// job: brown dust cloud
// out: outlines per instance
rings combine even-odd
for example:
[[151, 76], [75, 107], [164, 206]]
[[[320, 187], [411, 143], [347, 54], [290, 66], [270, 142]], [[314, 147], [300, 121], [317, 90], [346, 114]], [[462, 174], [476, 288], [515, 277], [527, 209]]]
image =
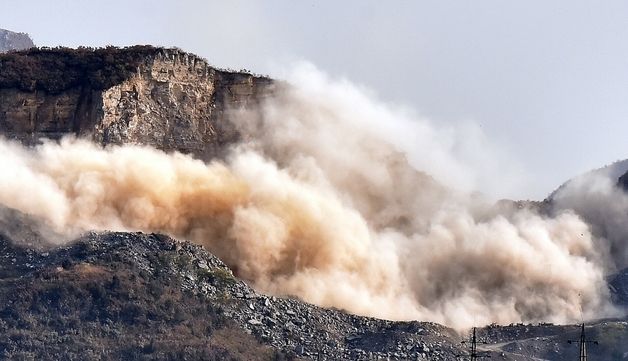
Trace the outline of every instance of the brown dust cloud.
[[408, 110], [378, 101], [368, 91], [348, 82], [331, 80], [310, 66], [300, 65], [288, 76], [292, 84], [257, 109], [234, 111], [231, 119], [245, 136], [223, 159], [206, 162], [184, 155], [133, 145], [101, 147], [84, 140], [68, 138], [29, 148], [4, 140], [0, 144], [0, 203], [44, 220], [47, 226], [71, 238], [89, 230], [116, 230], [161, 232], [204, 245], [260, 291], [297, 297], [320, 306], [340, 308], [357, 314], [397, 320], [429, 320], [462, 329], [475, 325], [518, 322], [566, 322], [614, 314], [604, 276], [622, 263], [610, 256], [612, 248], [621, 246], [595, 232], [585, 217], [570, 208], [585, 207], [567, 193], [559, 200], [566, 206], [548, 215], [495, 203], [474, 190], [513, 186], [519, 175], [472, 124], [450, 129], [439, 128]]

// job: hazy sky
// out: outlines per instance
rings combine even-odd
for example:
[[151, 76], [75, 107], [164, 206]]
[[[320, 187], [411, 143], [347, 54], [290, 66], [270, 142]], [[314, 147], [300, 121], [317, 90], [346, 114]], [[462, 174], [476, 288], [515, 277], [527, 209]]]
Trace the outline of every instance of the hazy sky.
[[472, 0], [394, 1], [224, 1], [39, 0], [1, 0], [0, 5], [0, 28], [30, 33], [37, 45], [108, 45], [152, 44], [178, 47], [201, 55], [217, 66], [249, 69], [259, 73], [277, 74], [282, 65], [294, 60], [307, 60], [334, 76], [342, 76], [371, 88], [381, 99], [406, 105], [437, 123], [445, 125], [469, 121], [477, 122], [491, 139], [518, 161], [529, 176], [528, 187], [520, 191], [520, 196], [542, 198], [566, 179], [580, 172], [628, 157], [628, 74], [628, 1], [535, 1]]

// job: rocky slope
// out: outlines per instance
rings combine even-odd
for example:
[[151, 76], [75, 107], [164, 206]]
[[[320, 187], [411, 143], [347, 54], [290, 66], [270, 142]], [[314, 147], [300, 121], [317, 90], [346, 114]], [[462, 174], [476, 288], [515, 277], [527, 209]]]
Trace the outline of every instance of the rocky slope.
[[461, 353], [458, 336], [451, 330], [435, 324], [415, 322], [398, 323], [354, 316], [335, 310], [326, 310], [297, 301], [260, 295], [234, 276], [223, 263], [200, 247], [161, 235], [134, 233], [90, 233], [65, 247], [50, 248], [36, 241], [29, 246], [17, 244], [4, 235], [0, 240], [0, 357], [24, 359], [238, 359], [242, 360], [294, 358], [347, 359], [369, 359], [383, 357], [442, 360], [454, 359], [456, 354]]
[[104, 49], [34, 49], [0, 56], [0, 133], [28, 144], [36, 143], [40, 138], [57, 139], [68, 134], [86, 137], [102, 144], [117, 144], [128, 143], [148, 145], [168, 151], [176, 150], [207, 158], [217, 155], [237, 134], [224, 119], [224, 113], [234, 108], [257, 102], [273, 91], [271, 79], [247, 74], [220, 70], [210, 66], [205, 60], [176, 49], [166, 49], [147, 46], [137, 46], [121, 49], [112, 47]]
[[34, 47], [34, 44], [28, 34], [24, 33], [19, 33], [13, 32], [8, 30], [0, 29], [0, 53], [15, 50], [21, 50], [28, 49]]

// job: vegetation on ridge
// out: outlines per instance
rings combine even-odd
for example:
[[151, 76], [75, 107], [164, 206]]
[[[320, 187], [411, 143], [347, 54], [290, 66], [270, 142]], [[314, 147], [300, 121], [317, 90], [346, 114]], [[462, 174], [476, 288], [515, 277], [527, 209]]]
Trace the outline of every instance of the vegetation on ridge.
[[123, 81], [133, 74], [146, 57], [156, 53], [161, 49], [150, 46], [135, 46], [124, 48], [110, 46], [96, 49], [83, 47], [75, 49], [62, 47], [54, 48], [34, 48], [22, 51], [0, 54], [0, 88], [16, 88], [22, 91], [45, 91], [51, 93], [59, 93], [71, 88], [84, 86], [95, 89], [104, 89], [119, 83]]
[[[85, 87], [97, 90], [106, 89], [122, 82], [134, 74], [139, 66], [149, 58], [166, 49], [149, 45], [137, 45], [128, 47], [107, 46], [103, 48], [81, 47], [75, 49], [66, 47], [44, 48], [34, 48], [0, 54], [0, 88], [15, 88], [25, 92], [44, 91], [53, 94], [57, 94], [69, 89], [77, 87]], [[238, 73], [265, 78], [254, 74], [247, 70], [243, 70]], [[225, 69], [224, 73], [237, 73], [230, 69]], [[174, 47], [174, 50], [185, 52]]]

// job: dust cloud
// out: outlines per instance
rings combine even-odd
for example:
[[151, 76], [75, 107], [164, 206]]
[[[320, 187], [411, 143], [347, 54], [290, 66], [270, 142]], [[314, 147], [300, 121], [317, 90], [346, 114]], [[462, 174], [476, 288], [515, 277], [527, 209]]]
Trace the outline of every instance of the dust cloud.
[[542, 321], [571, 322], [584, 317], [599, 317], [613, 313], [604, 277], [608, 252], [600, 251], [589, 226], [575, 213], [566, 209], [548, 217], [531, 210], [497, 206], [472, 191], [481, 185], [493, 187], [512, 186], [517, 175], [471, 124], [465, 130], [439, 129], [424, 119], [378, 101], [362, 89], [344, 81], [333, 81], [307, 66], [297, 69], [289, 79], [292, 83], [256, 110], [234, 110], [231, 119], [244, 135], [225, 158], [208, 163], [177, 153], [168, 153], [135, 145], [100, 147], [85, 140], [68, 138], [29, 149], [4, 139], [0, 144], [0, 203], [46, 221], [47, 226], [70, 237], [88, 230], [137, 230], [166, 233], [204, 245], [259, 290], [279, 295], [292, 295], [321, 306], [341, 308], [354, 313], [392, 319], [415, 319], [439, 322], [460, 329], [481, 324]]
[[568, 182], [551, 196], [553, 213], [559, 213], [565, 210], [571, 210], [578, 214], [586, 223], [590, 225], [591, 231], [598, 241], [596, 243], [600, 252], [604, 252], [608, 260], [605, 264], [609, 273], [618, 271], [628, 266], [628, 248], [625, 243], [628, 237], [628, 194], [617, 185], [618, 178], [628, 170], [627, 162], [619, 162], [615, 164], [577, 177]]

